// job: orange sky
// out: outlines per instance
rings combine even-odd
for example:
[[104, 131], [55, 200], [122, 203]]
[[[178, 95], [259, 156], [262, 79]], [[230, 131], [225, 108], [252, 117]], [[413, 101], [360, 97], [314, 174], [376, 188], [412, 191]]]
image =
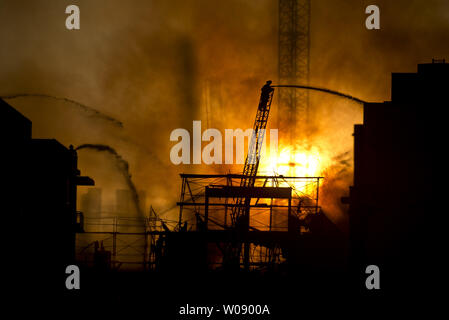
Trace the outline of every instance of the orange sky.
[[[260, 88], [267, 79], [277, 80], [277, 0], [183, 1], [121, 1], [115, 0], [71, 1], [81, 9], [81, 30], [69, 31], [65, 29], [65, 3], [61, 1], [34, 1], [0, 0], [0, 7], [0, 71], [0, 94], [29, 93], [43, 93], [77, 100], [123, 122], [124, 129], [118, 128], [64, 103], [41, 98], [22, 98], [7, 101], [33, 121], [34, 138], [56, 138], [64, 144], [98, 143], [112, 145], [130, 164], [130, 171], [138, 189], [147, 190], [147, 202], [159, 210], [171, 207], [179, 196], [179, 172], [240, 171], [239, 167], [174, 166], [169, 160], [170, 132], [179, 127], [190, 129], [194, 119], [218, 128], [251, 128], [257, 106]], [[310, 84], [345, 92], [368, 101], [382, 101], [390, 99], [390, 72], [415, 72], [417, 63], [427, 62], [434, 58], [449, 58], [449, 3], [443, 0], [415, 1], [343, 1], [321, 0], [312, 2]], [[353, 124], [362, 122], [362, 110], [357, 104], [318, 93], [311, 93], [311, 133], [309, 144], [336, 162], [351, 160]], [[93, 177], [103, 190], [105, 205], [112, 203], [115, 189], [127, 186], [108, 156], [80, 150], [79, 161], [82, 172]], [[350, 168], [341, 177], [333, 176], [328, 188], [329, 215], [336, 221], [345, 220], [337, 199], [346, 192], [351, 179]], [[381, 12], [381, 31], [368, 31], [365, 27], [365, 6], [377, 3]], [[275, 101], [271, 120], [277, 117]]]

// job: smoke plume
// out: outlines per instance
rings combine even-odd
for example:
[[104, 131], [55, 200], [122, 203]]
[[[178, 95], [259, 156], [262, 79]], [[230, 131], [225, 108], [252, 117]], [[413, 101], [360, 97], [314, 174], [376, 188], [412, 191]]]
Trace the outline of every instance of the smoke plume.
[[[81, 29], [68, 31], [64, 26], [66, 2], [62, 1], [30, 1], [2, 0], [0, 6], [0, 39], [4, 50], [0, 50], [0, 87], [2, 92], [50, 92], [59, 97], [82, 97], [103, 114], [118, 115], [125, 126], [121, 129], [111, 121], [90, 121], [85, 117], [79, 117], [68, 108], [54, 108], [44, 99], [28, 99], [12, 105], [33, 121], [33, 136], [45, 138], [55, 138], [65, 145], [79, 145], [86, 141], [101, 145], [113, 145], [130, 162], [134, 185], [146, 191], [147, 199], [158, 212], [173, 207], [179, 195], [179, 173], [241, 172], [243, 166], [221, 165], [217, 166], [173, 165], [168, 157], [174, 143], [169, 140], [170, 132], [178, 127], [191, 130], [192, 120], [202, 120], [204, 131], [207, 125], [220, 130], [252, 127], [261, 88], [267, 79], [278, 80], [278, 0], [230, 0], [226, 1], [192, 0], [161, 1], [77, 0], [81, 13]], [[319, 87], [347, 93], [366, 101], [384, 101], [390, 98], [390, 72], [415, 72], [417, 63], [429, 62], [433, 58], [449, 58], [448, 21], [449, 4], [447, 0], [377, 0], [381, 15], [381, 30], [367, 30], [365, 26], [365, 8], [372, 2], [355, 0], [342, 1], [322, 0], [312, 1], [311, 12], [310, 58], [310, 82]], [[345, 217], [345, 208], [340, 206], [339, 196], [347, 193], [352, 180], [353, 125], [363, 121], [361, 107], [349, 100], [310, 91], [309, 123], [298, 123], [297, 127], [307, 126], [307, 136], [298, 135], [298, 144], [316, 146], [331, 159], [350, 150], [350, 154], [342, 160], [348, 164], [329, 169], [320, 198], [334, 221]], [[113, 180], [104, 167], [100, 171], [95, 159], [80, 156], [80, 170], [85, 173], [97, 173], [98, 187], [111, 190], [103, 194], [112, 204]], [[278, 106], [275, 98], [267, 129], [275, 129]], [[176, 218], [177, 213], [175, 209], [166, 213], [166, 218]]]
[[116, 162], [118, 168], [124, 177], [128, 187], [131, 192], [134, 204], [138, 213], [140, 217], [144, 218], [145, 217], [141, 207], [139, 198], [136, 187], [132, 180], [131, 175], [129, 171], [129, 166], [128, 162], [119, 155], [115, 149], [107, 145], [97, 144], [82, 144], [76, 148], [76, 150], [89, 149], [94, 150], [100, 152], [105, 152], [113, 156]]

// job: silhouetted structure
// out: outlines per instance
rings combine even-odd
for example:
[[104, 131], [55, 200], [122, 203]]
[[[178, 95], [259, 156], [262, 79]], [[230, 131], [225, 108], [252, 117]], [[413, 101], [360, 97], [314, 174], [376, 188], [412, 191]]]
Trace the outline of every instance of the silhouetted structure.
[[[294, 84], [308, 85], [309, 80], [310, 58], [310, 34], [311, 0], [279, 0], [278, 61], [279, 85]], [[279, 91], [278, 122], [278, 128], [281, 130], [281, 134], [286, 133], [290, 144], [294, 143], [298, 133], [303, 133], [308, 121], [309, 93], [307, 90], [297, 90], [293, 88], [285, 88]]]
[[82, 231], [82, 214], [77, 212], [76, 205], [77, 185], [94, 185], [93, 179], [81, 176], [77, 166], [77, 152], [72, 148], [67, 148], [54, 139], [31, 139], [31, 122], [4, 101], [0, 99], [1, 129], [5, 144], [3, 151], [5, 163], [3, 167], [6, 174], [6, 196], [2, 206], [6, 233], [10, 241], [5, 259], [8, 263], [10, 273], [8, 277], [13, 283], [13, 288], [22, 294], [30, 289], [48, 288], [53, 295], [64, 288], [66, 266], [74, 263], [75, 245], [75, 233]]
[[[319, 177], [254, 176], [253, 186], [247, 187], [238, 185], [244, 175], [181, 174], [182, 184], [179, 206], [180, 215], [178, 224], [171, 230], [163, 226], [149, 226], [155, 240], [155, 254], [150, 261], [156, 270], [173, 275], [196, 275], [203, 280], [208, 279], [204, 276], [211, 273], [218, 275], [227, 275], [245, 271], [254, 275], [269, 274], [280, 279], [300, 279], [302, 286], [307, 281], [311, 289], [316, 279], [325, 282], [329, 275], [342, 272], [346, 266], [346, 245], [344, 236], [324, 214], [318, 204]], [[235, 225], [231, 219], [234, 208], [242, 204], [232, 201], [238, 197], [247, 198], [247, 225]], [[304, 187], [308, 187], [308, 194], [304, 193]], [[243, 250], [238, 250], [245, 244]], [[190, 228], [185, 227], [186, 223]]]
[[438, 242], [433, 240], [438, 233], [435, 222], [436, 187], [439, 174], [436, 170], [437, 156], [442, 147], [439, 123], [440, 111], [443, 107], [449, 105], [447, 90], [449, 86], [449, 65], [441, 61], [434, 61], [430, 64], [419, 64], [417, 73], [392, 73], [392, 101], [381, 103], [365, 103], [363, 125], [356, 125], [354, 131], [354, 185], [350, 189], [350, 226], [352, 250], [352, 263], [356, 286], [364, 289], [364, 272], [367, 265], [374, 264], [380, 267], [382, 277], [381, 286], [384, 290], [393, 289], [417, 288], [429, 281], [427, 273], [436, 262]]

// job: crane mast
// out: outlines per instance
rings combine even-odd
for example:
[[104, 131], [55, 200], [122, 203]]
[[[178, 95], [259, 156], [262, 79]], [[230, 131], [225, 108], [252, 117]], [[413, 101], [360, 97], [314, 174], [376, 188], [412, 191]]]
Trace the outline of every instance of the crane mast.
[[[271, 85], [271, 81], [267, 81], [267, 83], [262, 87], [260, 99], [253, 127], [253, 130], [243, 171], [243, 177], [240, 182], [240, 187], [253, 187], [255, 182], [260, 161], [262, 147], [272, 101], [274, 89]], [[238, 198], [236, 201], [236, 205], [231, 214], [231, 218], [234, 225], [235, 226], [243, 225], [244, 229], [248, 229], [250, 198]]]

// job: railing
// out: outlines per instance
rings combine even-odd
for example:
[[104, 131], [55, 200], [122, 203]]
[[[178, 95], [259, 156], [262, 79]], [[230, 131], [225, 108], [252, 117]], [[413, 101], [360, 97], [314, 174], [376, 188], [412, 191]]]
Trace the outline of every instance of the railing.
[[111, 258], [109, 267], [116, 270], [120, 269], [131, 270], [146, 270], [149, 266], [150, 249], [152, 238], [150, 231], [150, 218], [124, 217], [109, 216], [97, 217], [84, 217], [81, 213], [79, 218], [83, 220], [84, 229], [84, 233], [78, 233], [76, 239], [76, 257], [79, 264], [91, 267], [95, 266], [96, 256], [98, 253], [95, 247], [95, 243], [101, 243], [105, 251], [110, 253]]

